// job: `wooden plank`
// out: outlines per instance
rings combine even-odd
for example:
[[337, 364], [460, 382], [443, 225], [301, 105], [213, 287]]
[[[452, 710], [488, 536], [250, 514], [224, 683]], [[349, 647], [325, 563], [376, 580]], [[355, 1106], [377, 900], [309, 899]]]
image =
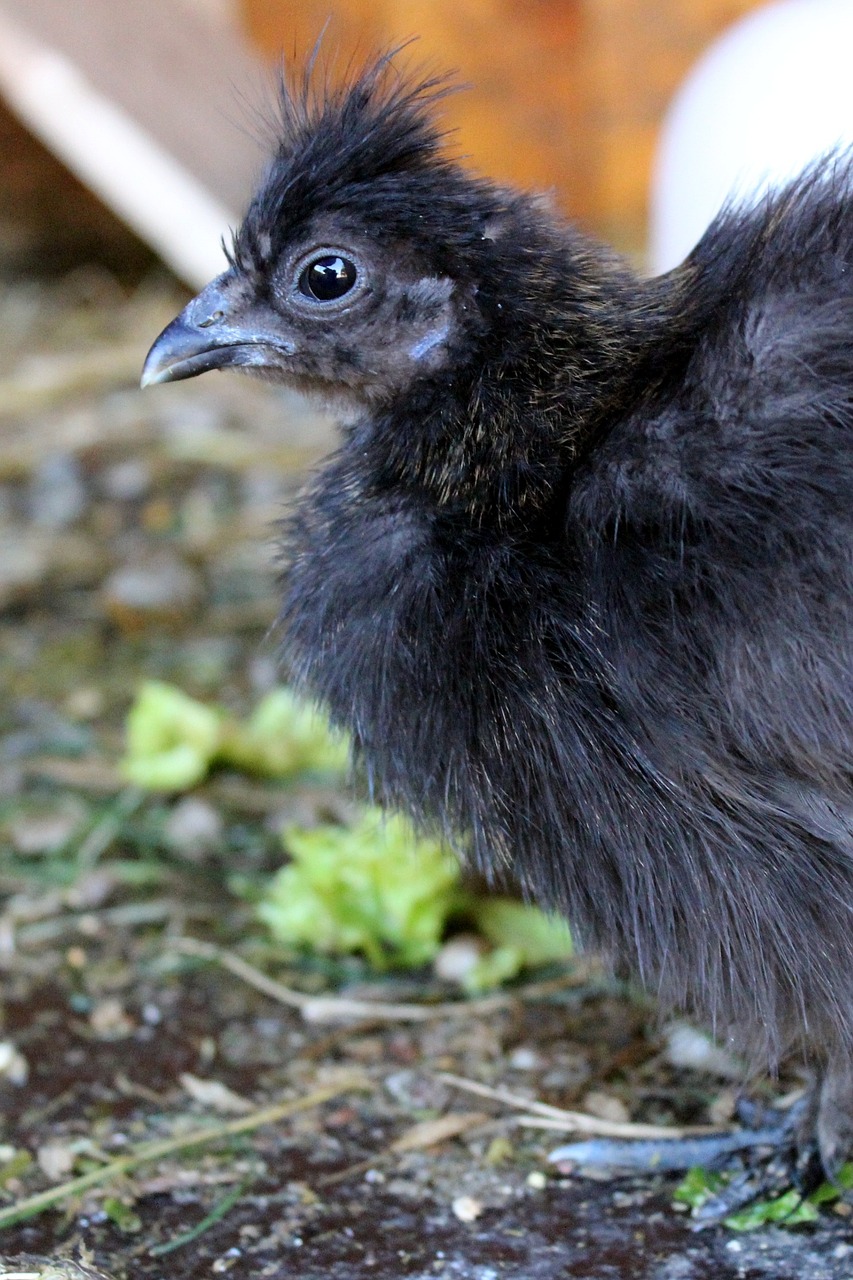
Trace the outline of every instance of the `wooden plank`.
[[249, 50], [236, 31], [172, 0], [136, 0], [131, 5], [101, 0], [0, 0], [0, 91], [29, 128], [194, 287], [203, 283], [224, 266], [219, 240], [238, 219], [262, 164], [260, 115], [262, 103], [269, 104], [271, 77], [263, 62]]

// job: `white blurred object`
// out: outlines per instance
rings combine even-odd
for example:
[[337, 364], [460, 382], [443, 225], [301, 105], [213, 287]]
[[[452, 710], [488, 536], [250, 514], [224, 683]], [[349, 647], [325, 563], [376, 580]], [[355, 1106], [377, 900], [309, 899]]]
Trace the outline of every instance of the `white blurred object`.
[[779, 186], [802, 171], [811, 160], [838, 146], [853, 145], [853, 0], [782, 0], [759, 10], [734, 25], [698, 62], [675, 98], [662, 133], [652, 191], [651, 230], [651, 266], [654, 271], [666, 271], [683, 260], [731, 193], [748, 198], [767, 186]]

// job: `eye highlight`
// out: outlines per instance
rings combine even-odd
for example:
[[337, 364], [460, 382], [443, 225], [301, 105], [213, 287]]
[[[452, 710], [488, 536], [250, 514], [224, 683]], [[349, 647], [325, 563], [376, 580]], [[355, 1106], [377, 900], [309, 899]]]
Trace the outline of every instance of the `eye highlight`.
[[316, 257], [305, 267], [300, 276], [298, 286], [301, 293], [307, 297], [320, 302], [328, 302], [337, 300], [346, 295], [356, 283], [357, 271], [354, 262], [338, 254], [330, 253]]

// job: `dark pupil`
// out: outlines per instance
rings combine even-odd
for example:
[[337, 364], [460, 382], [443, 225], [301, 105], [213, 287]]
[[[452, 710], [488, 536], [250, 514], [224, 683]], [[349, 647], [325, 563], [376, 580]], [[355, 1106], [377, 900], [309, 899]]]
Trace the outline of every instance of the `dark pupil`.
[[354, 285], [356, 278], [356, 268], [352, 262], [337, 255], [327, 255], [314, 260], [305, 270], [302, 277], [303, 291], [321, 301], [335, 300], [346, 294]]

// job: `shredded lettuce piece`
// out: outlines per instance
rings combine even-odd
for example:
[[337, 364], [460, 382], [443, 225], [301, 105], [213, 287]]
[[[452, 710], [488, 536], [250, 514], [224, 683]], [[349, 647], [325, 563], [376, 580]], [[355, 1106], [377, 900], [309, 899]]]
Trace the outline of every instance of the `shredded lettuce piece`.
[[344, 773], [349, 755], [346, 737], [331, 730], [325, 718], [289, 689], [277, 689], [263, 698], [247, 721], [237, 721], [221, 708], [200, 703], [169, 683], [151, 680], [142, 686], [126, 721], [126, 752], [119, 767], [126, 780], [145, 789], [173, 792], [185, 791], [201, 782], [215, 764], [227, 764], [258, 776], [281, 778], [304, 772]]
[[312, 829], [289, 828], [282, 837], [293, 861], [278, 872], [258, 910], [261, 918], [281, 942], [330, 954], [363, 953], [375, 968], [422, 965], [432, 959], [440, 944], [445, 925], [458, 900], [459, 869], [457, 863], [439, 841], [416, 837], [408, 821], [370, 808], [352, 828], [324, 824]]

